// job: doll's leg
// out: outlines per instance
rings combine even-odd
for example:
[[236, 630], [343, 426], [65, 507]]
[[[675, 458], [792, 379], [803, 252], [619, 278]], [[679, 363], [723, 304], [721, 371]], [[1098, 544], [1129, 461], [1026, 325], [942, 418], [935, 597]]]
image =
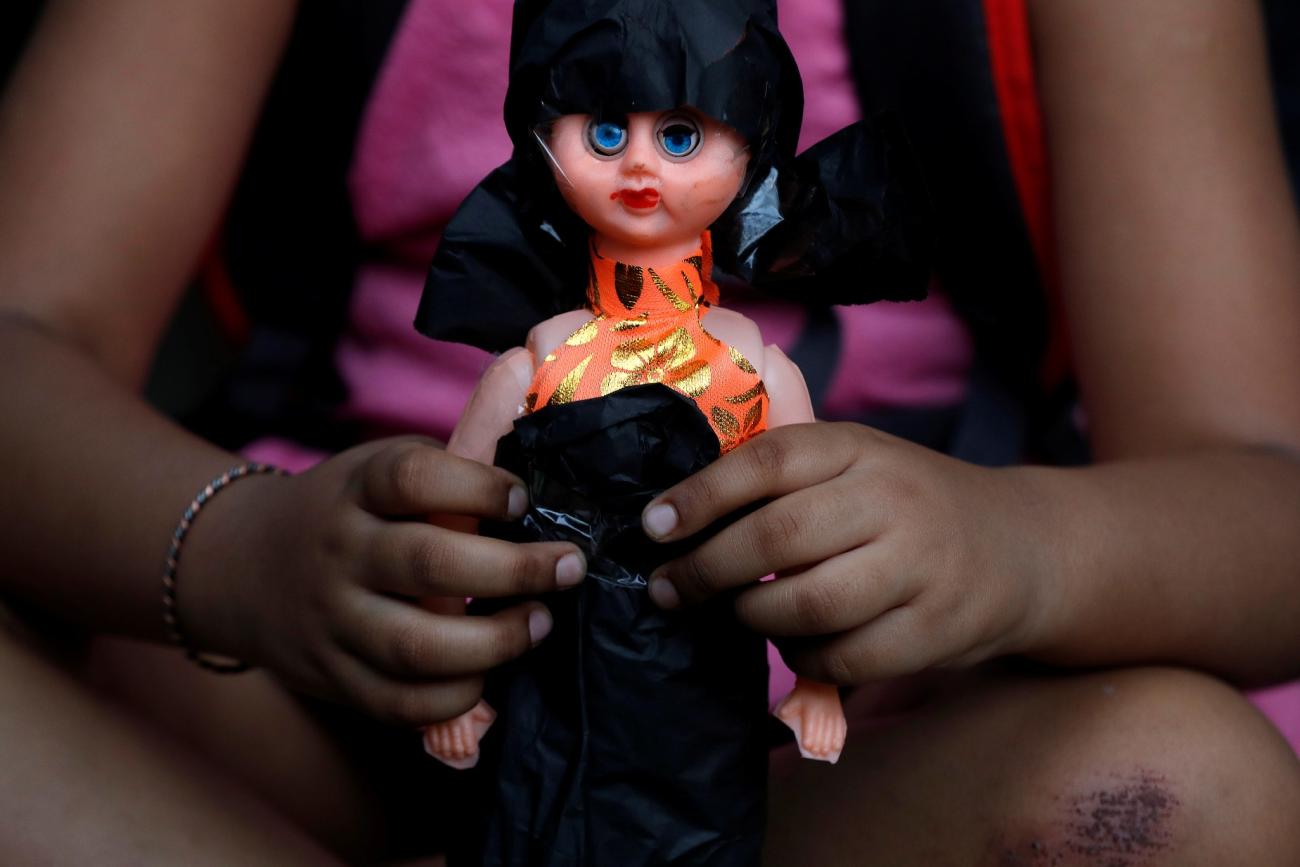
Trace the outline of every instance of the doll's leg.
[[480, 700], [474, 708], [458, 717], [427, 727], [424, 732], [425, 752], [452, 768], [462, 770], [474, 767], [479, 759], [479, 743], [497, 715], [486, 702]]
[[833, 764], [837, 762], [844, 747], [847, 731], [847, 724], [838, 689], [834, 686], [797, 677], [795, 686], [774, 710], [774, 715], [794, 731], [800, 753], [805, 758], [827, 761]]
[[[457, 717], [428, 726], [424, 730], [423, 738], [424, 748], [427, 753], [449, 767], [460, 771], [476, 766], [479, 758], [478, 744], [497, 716], [486, 702], [480, 700], [473, 708]], [[465, 615], [466, 606], [464, 599], [440, 598], [428, 598], [421, 601], [422, 606], [437, 613]]]
[[1158, 867], [1162, 865], [1300, 864], [1300, 761], [1262, 717], [1233, 690], [1205, 676], [1176, 670], [1146, 669], [1050, 678], [979, 673], [953, 679], [954, 686], [905, 718], [873, 723], [854, 716], [855, 696], [847, 701], [854, 746], [836, 767], [801, 761], [792, 749], [774, 756], [765, 864], [981, 865]]

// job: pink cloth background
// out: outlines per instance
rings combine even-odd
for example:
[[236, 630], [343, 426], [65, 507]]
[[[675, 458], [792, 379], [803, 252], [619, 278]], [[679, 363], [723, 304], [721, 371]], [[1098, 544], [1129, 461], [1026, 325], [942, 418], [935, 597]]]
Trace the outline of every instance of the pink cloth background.
[[[350, 395], [343, 414], [364, 423], [375, 434], [421, 432], [447, 439], [490, 356], [478, 349], [428, 340], [411, 326], [425, 274], [442, 228], [471, 189], [512, 153], [500, 112], [506, 91], [512, 0], [411, 0], [379, 77], [362, 122], [349, 183], [357, 226], [371, 256], [357, 277], [348, 326], [335, 359]], [[924, 302], [839, 308], [844, 337], [843, 356], [824, 405], [828, 416], [852, 417], [880, 407], [954, 404], [961, 399], [972, 350], [968, 334], [939, 291]], [[839, 0], [783, 0], [779, 4], [781, 27], [804, 76], [806, 101], [801, 150], [860, 117], [850, 77]], [[788, 348], [799, 332], [803, 317], [794, 306], [772, 304], [736, 306], [760, 325], [767, 341]], [[1295, 744], [1300, 744], [1300, 688], [1299, 684], [1257, 694], [1256, 699]], [[250, 456], [298, 471], [325, 457], [284, 442], [263, 441], [249, 450]], [[773, 699], [787, 693], [794, 677], [770, 647]]]

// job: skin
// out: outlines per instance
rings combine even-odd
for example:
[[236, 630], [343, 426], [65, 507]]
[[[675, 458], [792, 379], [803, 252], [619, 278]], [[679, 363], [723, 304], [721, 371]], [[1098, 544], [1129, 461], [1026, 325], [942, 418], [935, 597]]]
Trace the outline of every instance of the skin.
[[[735, 500], [800, 483], [831, 492], [806, 457], [820, 449], [852, 479], [850, 533], [836, 538], [871, 561], [873, 581], [786, 581], [802, 600], [769, 628], [810, 633], [791, 642], [790, 659], [802, 672], [859, 678], [979, 659], [1016, 649], [1050, 662], [1094, 666], [1160, 660], [1208, 669], [1245, 684], [1296, 674], [1300, 394], [1299, 238], [1270, 113], [1257, 8], [1230, 0], [1044, 0], [1030, 7], [1051, 152], [1063, 289], [1099, 465], [1084, 470], [977, 470], [869, 432], [832, 426], [775, 430], [724, 459], [704, 483]], [[283, 683], [308, 682], [391, 719], [474, 703], [471, 688], [403, 682], [380, 658], [428, 666], [430, 648], [474, 668], [444, 620], [411, 613], [404, 630], [365, 605], [386, 583], [436, 593], [491, 581], [491, 554], [448, 530], [387, 519], [383, 507], [506, 514], [513, 481], [420, 441], [365, 446], [297, 479], [248, 479], [212, 502], [189, 542], [187, 621], [201, 647], [244, 655], [272, 669], [233, 680], [206, 677], [171, 651], [97, 638], [85, 666], [11, 616], [0, 617], [0, 811], [0, 848], [7, 861], [319, 864], [387, 855], [401, 815], [425, 836], [433, 810], [399, 812], [435, 786], [408, 757], [375, 778], [374, 735], [343, 738]], [[236, 460], [156, 415], [135, 395], [164, 325], [223, 208], [289, 22], [291, 3], [195, 0], [169, 17], [142, 0], [54, 2], [0, 109], [0, 442], [6, 454], [0, 501], [24, 504], [0, 521], [2, 595], [93, 631], [158, 641], [158, 548], [196, 488]], [[768, 863], [860, 864], [866, 851], [882, 864], [1033, 864], [1038, 841], [1063, 865], [1097, 863], [1068, 845], [1071, 809], [1114, 781], [1159, 777], [1178, 806], [1164, 822], [1169, 843], [1140, 864], [1300, 863], [1296, 758], [1236, 693], [1206, 676], [1161, 667], [1065, 674], [986, 666], [856, 690], [847, 709], [860, 728], [839, 766], [774, 759]], [[352, 654], [330, 635], [391, 636], [350, 679], [308, 663]], [[702, 570], [665, 573], [686, 603], [734, 576], [701, 551]], [[563, 554], [547, 549], [508, 556], [521, 589], [543, 587]], [[667, 496], [684, 525], [703, 516], [698, 483]], [[793, 491], [776, 495], [789, 540], [826, 555], [790, 517]], [[832, 632], [825, 596], [858, 606], [860, 622]], [[904, 687], [927, 702], [902, 722], [887, 719]], [[526, 615], [500, 625], [508, 649], [528, 647]], [[870, 616], [894, 581], [907, 616]]]

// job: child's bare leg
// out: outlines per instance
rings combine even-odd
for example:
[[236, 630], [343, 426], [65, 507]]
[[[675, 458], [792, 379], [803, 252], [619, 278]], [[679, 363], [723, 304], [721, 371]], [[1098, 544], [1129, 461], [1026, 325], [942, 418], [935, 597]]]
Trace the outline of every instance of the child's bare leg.
[[837, 763], [845, 743], [847, 724], [838, 689], [832, 685], [817, 682], [800, 677], [791, 692], [775, 709], [774, 714], [794, 732], [802, 757]]
[[1288, 746], [1236, 692], [1204, 676], [1173, 670], [1147, 669], [1055, 678], [1019, 677], [969, 678], [970, 684], [900, 721], [869, 726], [854, 720], [849, 702], [853, 747], [836, 767], [803, 761], [790, 749], [775, 757], [766, 864], [881, 865], [1121, 865], [1133, 867], [1300, 863], [1300, 764]]
[[[152, 733], [103, 701], [21, 641], [0, 623], [0, 778], [0, 852], [5, 863], [325, 865], [337, 862], [327, 851], [218, 769], [158, 732]], [[274, 742], [260, 745], [265, 755], [275, 752]]]

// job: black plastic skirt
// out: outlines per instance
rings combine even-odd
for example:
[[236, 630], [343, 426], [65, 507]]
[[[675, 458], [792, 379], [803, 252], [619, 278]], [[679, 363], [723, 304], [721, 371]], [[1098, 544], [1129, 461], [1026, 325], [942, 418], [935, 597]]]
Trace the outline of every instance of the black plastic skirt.
[[[549, 407], [522, 418], [498, 446], [497, 464], [519, 475], [530, 486], [531, 510], [520, 523], [487, 527], [484, 532], [515, 540], [575, 541], [588, 554], [589, 574], [577, 589], [544, 597], [554, 617], [553, 631], [537, 649], [490, 675], [484, 695], [499, 715], [481, 745], [482, 759], [468, 775], [473, 784], [450, 856], [452, 865], [757, 865], [763, 841], [767, 767], [767, 666], [764, 640], [736, 623], [729, 598], [686, 611], [662, 612], [647, 597], [647, 576], [685, 548], [652, 544], [640, 531], [640, 513], [651, 498], [719, 457], [717, 437], [693, 403], [665, 386], [627, 388], [608, 397]], [[518, 601], [482, 601], [470, 608], [483, 613]]]

